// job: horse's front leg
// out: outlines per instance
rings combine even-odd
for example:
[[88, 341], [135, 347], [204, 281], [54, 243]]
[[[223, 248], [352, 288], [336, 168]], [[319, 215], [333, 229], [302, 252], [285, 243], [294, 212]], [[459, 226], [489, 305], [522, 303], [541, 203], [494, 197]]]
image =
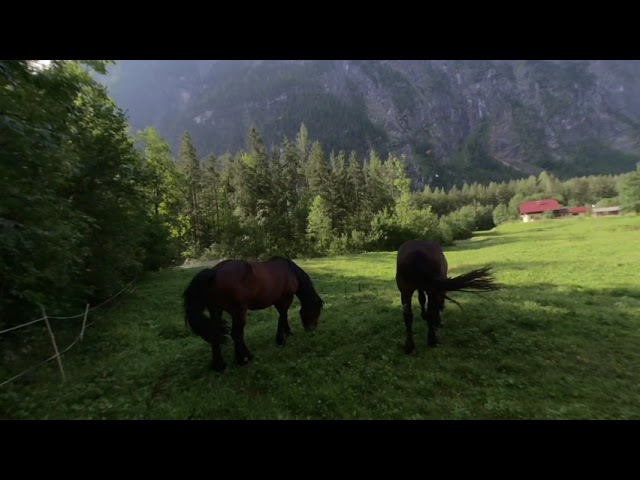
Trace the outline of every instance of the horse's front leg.
[[232, 323], [231, 336], [234, 342], [234, 346], [236, 362], [239, 365], [245, 365], [253, 358], [253, 354], [249, 350], [244, 341], [244, 328], [246, 321], [247, 311], [247, 307], [243, 307], [232, 313]]
[[221, 345], [224, 340], [224, 326], [222, 318], [223, 313], [221, 309], [209, 308], [212, 319], [213, 328], [211, 334], [210, 341], [212, 349], [212, 369], [216, 371], [221, 372], [225, 370], [226, 366], [221, 350]]
[[276, 305], [276, 308], [279, 314], [278, 324], [277, 328], [276, 339], [276, 344], [280, 347], [284, 346], [287, 337], [292, 335], [291, 329], [288, 322], [288, 310], [292, 302], [293, 298], [292, 297]]

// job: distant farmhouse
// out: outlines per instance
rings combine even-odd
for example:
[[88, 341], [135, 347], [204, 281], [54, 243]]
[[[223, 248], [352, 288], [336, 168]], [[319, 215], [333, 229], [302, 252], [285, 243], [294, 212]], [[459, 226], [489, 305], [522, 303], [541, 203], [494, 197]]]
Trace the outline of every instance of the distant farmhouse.
[[618, 206], [613, 206], [611, 207], [592, 208], [592, 215], [595, 216], [600, 216], [619, 215], [620, 213], [621, 208]]
[[589, 213], [589, 207], [562, 207], [555, 199], [546, 199], [542, 200], [520, 203], [519, 210], [522, 221], [527, 222], [539, 219], [542, 214], [546, 212], [552, 212], [554, 217], [573, 216]]

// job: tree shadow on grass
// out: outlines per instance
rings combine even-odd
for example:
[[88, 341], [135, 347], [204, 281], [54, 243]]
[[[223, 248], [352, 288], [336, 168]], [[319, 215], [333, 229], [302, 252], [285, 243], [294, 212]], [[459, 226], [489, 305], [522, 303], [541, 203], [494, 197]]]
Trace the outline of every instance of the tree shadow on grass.
[[[209, 371], [210, 346], [191, 334], [185, 324], [178, 289], [175, 298], [161, 299], [147, 313], [137, 301], [119, 308], [114, 328], [104, 328], [86, 338], [74, 362], [70, 362], [68, 374], [73, 377], [80, 361], [96, 368], [85, 370], [82, 382], [69, 395], [52, 384], [58, 381], [55, 363], [46, 368], [53, 380], [47, 386], [49, 396], [59, 395], [53, 414], [62, 417], [86, 397], [85, 385], [94, 382], [101, 390], [100, 396], [119, 407], [108, 415], [123, 419], [142, 411], [147, 418], [182, 418], [195, 413], [202, 418], [362, 418], [408, 418], [410, 411], [428, 418], [640, 418], [637, 352], [640, 346], [636, 312], [640, 309], [640, 289], [625, 287], [592, 288], [579, 285], [556, 285], [539, 282], [524, 286], [505, 285], [502, 291], [483, 294], [452, 292], [451, 297], [460, 302], [462, 309], [450, 302], [442, 315], [443, 327], [439, 330], [440, 347], [428, 348], [426, 323], [421, 319], [417, 293], [413, 296], [415, 355], [403, 354], [405, 329], [399, 291], [395, 285], [393, 257], [381, 255], [386, 273], [373, 275], [328, 264], [305, 268], [326, 303], [315, 335], [306, 335], [300, 324], [297, 299], [288, 313], [294, 335], [282, 349], [275, 346], [278, 313], [272, 308], [247, 314], [246, 341], [256, 358], [244, 368], [234, 365], [231, 343], [223, 347], [229, 368], [222, 376]], [[5, 387], [11, 390], [0, 403], [11, 417], [15, 412], [14, 399], [29, 391], [32, 399], [42, 383], [39, 375], [37, 386], [20, 380]], [[496, 270], [523, 269], [540, 270], [546, 262], [503, 262], [496, 263]], [[478, 266], [457, 265], [456, 274]], [[105, 377], [102, 371], [107, 365], [115, 369]]]
[[443, 247], [445, 253], [449, 251], [455, 252], [460, 251], [476, 250], [506, 244], [516, 243], [521, 240], [517, 238], [491, 237], [492, 238], [485, 238], [479, 237], [479, 239], [474, 239], [458, 241], [454, 245]]
[[[442, 316], [443, 328], [439, 330], [440, 347], [428, 348], [426, 322], [421, 319], [417, 295], [413, 296], [415, 355], [404, 355], [405, 328], [399, 294], [393, 281], [374, 281], [358, 277], [348, 285], [345, 296], [341, 280], [316, 274], [318, 284], [325, 289], [329, 305], [322, 317], [317, 336], [297, 339], [280, 361], [297, 363], [299, 354], [314, 368], [320, 368], [314, 375], [339, 385], [343, 378], [336, 373], [345, 370], [366, 384], [383, 375], [393, 384], [404, 378], [420, 378], [417, 369], [432, 372], [445, 384], [467, 383], [471, 397], [495, 390], [499, 395], [509, 396], [510, 388], [517, 389], [516, 399], [494, 407], [499, 410], [484, 415], [500, 418], [545, 417], [545, 411], [526, 415], [527, 407], [519, 391], [548, 392], [549, 398], [539, 401], [566, 413], [569, 418], [599, 417], [621, 418], [629, 415], [628, 410], [640, 393], [640, 388], [635, 380], [640, 373], [635, 353], [640, 349], [640, 337], [635, 326], [634, 308], [639, 306], [640, 290], [609, 288], [598, 291], [541, 283], [518, 287], [506, 286], [503, 291], [484, 294], [452, 293], [463, 309], [449, 302]], [[264, 355], [273, 348], [271, 331], [260, 347]], [[626, 393], [609, 400], [609, 390], [622, 387]], [[356, 291], [354, 286], [359, 281], [370, 284], [370, 290]]]

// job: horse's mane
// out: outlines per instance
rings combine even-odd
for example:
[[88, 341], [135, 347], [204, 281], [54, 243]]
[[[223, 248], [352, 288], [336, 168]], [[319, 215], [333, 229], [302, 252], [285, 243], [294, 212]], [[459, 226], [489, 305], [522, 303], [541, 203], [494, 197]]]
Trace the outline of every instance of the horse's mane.
[[281, 260], [287, 263], [287, 264], [298, 280], [299, 288], [297, 295], [301, 302], [302, 303], [319, 303], [321, 306], [325, 304], [314, 288], [313, 283], [309, 276], [306, 272], [290, 259], [279, 256], [275, 256], [269, 259], [271, 260]]

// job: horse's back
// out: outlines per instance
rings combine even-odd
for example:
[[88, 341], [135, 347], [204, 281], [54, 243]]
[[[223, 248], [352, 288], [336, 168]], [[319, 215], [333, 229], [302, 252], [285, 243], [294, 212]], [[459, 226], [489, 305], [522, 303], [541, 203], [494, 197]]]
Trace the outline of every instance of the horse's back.
[[275, 258], [264, 262], [253, 262], [252, 266], [254, 274], [261, 284], [269, 286], [274, 292], [274, 294], [291, 295], [297, 290], [297, 281], [293, 271], [288, 264], [286, 259], [279, 258]]
[[213, 270], [216, 270], [216, 278], [220, 281], [227, 283], [242, 281], [252, 274], [252, 267], [249, 261], [235, 259], [229, 259], [221, 262], [214, 266]]
[[241, 304], [251, 295], [250, 281], [253, 273], [250, 263], [244, 260], [236, 259], [228, 259], [219, 263], [213, 267], [215, 274], [215, 281], [213, 287], [213, 303], [228, 311]]
[[430, 240], [408, 240], [401, 245], [398, 250], [398, 257], [399, 259], [410, 253], [414, 251], [420, 251], [426, 254], [443, 254], [442, 250], [440, 246], [437, 242]]
[[291, 296], [295, 293], [297, 286], [295, 278], [285, 262], [275, 261], [258, 262], [232, 259], [222, 262], [215, 267], [218, 272], [216, 276], [216, 300], [222, 304], [229, 306], [236, 305], [247, 305], [250, 310], [257, 310], [267, 308], [285, 296]]
[[409, 240], [402, 244], [398, 250], [397, 257], [397, 261], [398, 265], [410, 262], [418, 256], [428, 259], [428, 261], [434, 264], [446, 264], [446, 259], [443, 251], [441, 247], [437, 242], [429, 240]]

